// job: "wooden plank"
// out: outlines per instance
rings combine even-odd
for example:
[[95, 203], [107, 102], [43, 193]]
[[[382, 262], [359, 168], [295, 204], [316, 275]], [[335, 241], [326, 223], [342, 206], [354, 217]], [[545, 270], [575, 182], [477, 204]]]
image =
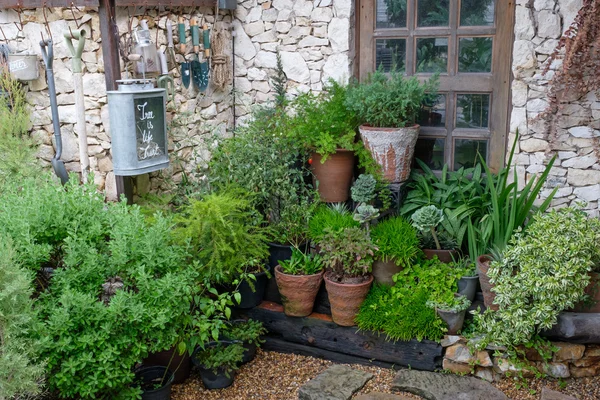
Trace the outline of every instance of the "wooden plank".
[[216, 0], [116, 0], [116, 6], [120, 7], [129, 6], [144, 6], [153, 7], [157, 6], [174, 7], [185, 6], [194, 7], [209, 6], [213, 7], [216, 3]]
[[99, 4], [99, 0], [0, 0], [0, 8], [18, 8], [27, 9], [47, 7], [69, 7], [73, 6], [82, 7], [97, 7]]
[[412, 340], [407, 342], [386, 340], [385, 336], [375, 333], [358, 331], [357, 327], [342, 327], [332, 322], [331, 317], [323, 314], [312, 313], [309, 317], [301, 318], [287, 317], [283, 312], [282, 306], [274, 303], [264, 302], [260, 306], [247, 311], [248, 316], [262, 322], [272, 335], [276, 335], [289, 342], [310, 346], [325, 350], [412, 368], [432, 371], [440, 368], [442, 359], [442, 347], [437, 342]]
[[348, 364], [358, 364], [370, 366], [374, 366], [397, 370], [401, 369], [397, 365], [376, 360], [371, 360], [346, 354], [326, 350], [315, 347], [289, 342], [277, 337], [268, 336], [264, 338], [266, 340], [262, 347], [264, 350], [285, 353], [289, 353], [329, 360], [334, 362]]

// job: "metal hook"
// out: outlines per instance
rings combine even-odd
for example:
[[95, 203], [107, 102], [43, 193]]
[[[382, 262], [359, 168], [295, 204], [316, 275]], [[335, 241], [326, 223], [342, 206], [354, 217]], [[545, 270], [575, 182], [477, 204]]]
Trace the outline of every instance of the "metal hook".
[[[50, 29], [49, 24], [47, 17], [47, 10], [49, 10], [49, 8], [46, 1], [44, 1], [43, 4], [43, 15], [45, 23], [44, 22], [45, 26], [48, 36], [49, 34], [50, 39], [53, 40], [52, 34]], [[42, 41], [43, 39], [43, 33], [42, 35]]]
[[15, 22], [14, 23], [18, 30], [18, 32], [23, 32], [23, 28], [22, 15], [21, 17], [22, 11], [22, 7], [19, 5], [18, 4], [17, 12], [19, 19], [19, 23]]
[[72, 14], [74, 20], [76, 24], [78, 30], [81, 29], [80, 24], [77, 19], [74, 13], [73, 7], [74, 8], [79, 12], [81, 12], [81, 10], [77, 7], [75, 5], [73, 1], [71, 3], [70, 10]]
[[3, 38], [4, 36], [4, 40], [8, 45], [8, 41], [6, 36], [1, 26], [0, 27], [0, 33], [1, 31]]

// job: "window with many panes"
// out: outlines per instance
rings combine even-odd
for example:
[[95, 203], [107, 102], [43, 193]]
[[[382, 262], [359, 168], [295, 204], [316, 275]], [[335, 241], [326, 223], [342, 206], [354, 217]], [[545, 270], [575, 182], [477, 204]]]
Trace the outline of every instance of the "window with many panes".
[[440, 90], [436, 101], [423, 106], [420, 117], [421, 133], [414, 155], [438, 171], [445, 163], [452, 169], [474, 165], [480, 153], [495, 170], [502, 166], [506, 147], [506, 136], [508, 128], [511, 55], [514, 17], [514, 0], [358, 0], [359, 75], [362, 79], [377, 68], [389, 71], [394, 68], [407, 74], [426, 78], [435, 73], [440, 73]]

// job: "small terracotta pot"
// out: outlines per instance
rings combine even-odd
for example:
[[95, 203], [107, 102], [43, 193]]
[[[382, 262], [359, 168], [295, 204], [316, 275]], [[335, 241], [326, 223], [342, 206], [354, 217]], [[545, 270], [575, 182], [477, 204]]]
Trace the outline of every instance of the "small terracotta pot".
[[329, 155], [324, 163], [321, 163], [322, 157], [319, 153], [312, 153], [312, 160], [311, 169], [314, 175], [313, 182], [317, 188], [322, 201], [330, 203], [343, 202], [347, 201], [349, 196], [349, 192], [352, 181], [354, 166], [354, 152], [349, 150], [337, 149], [336, 153]]
[[580, 302], [573, 307], [573, 312], [584, 313], [600, 313], [600, 273], [590, 272], [590, 281], [584, 290], [585, 294], [589, 295], [591, 301], [584, 302]]
[[281, 267], [277, 266], [275, 269], [275, 275], [277, 283], [281, 296], [285, 314], [289, 316], [298, 317], [304, 317], [310, 315], [312, 312], [315, 300], [323, 279], [323, 272], [312, 275], [291, 275], [283, 273]]
[[359, 311], [360, 307], [367, 296], [374, 278], [371, 274], [366, 282], [359, 284], [344, 284], [335, 282], [328, 279], [326, 274], [324, 278], [331, 307], [332, 318], [335, 323], [341, 326], [355, 326], [354, 320]]
[[427, 259], [433, 259], [434, 256], [437, 256], [440, 261], [444, 263], [449, 263], [453, 262], [453, 260], [457, 258], [458, 252], [455, 250], [447, 250], [427, 249], [423, 249], [424, 254]]
[[378, 259], [374, 261], [372, 271], [373, 276], [376, 283], [385, 285], [390, 286], [394, 286], [393, 275], [394, 275], [403, 270], [403, 266], [398, 266], [393, 259], [385, 261]]
[[496, 304], [494, 304], [494, 300], [497, 294], [492, 290], [495, 285], [491, 283], [488, 275], [488, 271], [490, 266], [491, 259], [489, 255], [482, 255], [477, 258], [477, 265], [479, 277], [480, 284], [484, 299], [484, 305], [488, 308], [492, 310], [497, 311], [500, 307]]
[[385, 179], [392, 183], [398, 183], [406, 181], [410, 175], [415, 146], [419, 135], [420, 125], [415, 125], [411, 127], [395, 128], [379, 128], [362, 125], [359, 128], [361, 138], [365, 146], [381, 167]]

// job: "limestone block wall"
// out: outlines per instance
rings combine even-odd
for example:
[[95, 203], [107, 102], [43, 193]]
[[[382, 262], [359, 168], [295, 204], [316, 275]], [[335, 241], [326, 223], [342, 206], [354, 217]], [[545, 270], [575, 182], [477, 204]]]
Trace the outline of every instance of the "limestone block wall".
[[[222, 21], [234, 37], [225, 48], [235, 80], [235, 90], [232, 84], [221, 90], [212, 85], [203, 93], [181, 86], [179, 64], [169, 72], [175, 77], [176, 91], [175, 101], [168, 104], [169, 136], [172, 166], [167, 170], [138, 178], [139, 191], [167, 189], [210, 157], [209, 146], [213, 135], [230, 135], [235, 123], [241, 124], [249, 117], [254, 105], [270, 101], [274, 96], [271, 78], [276, 72], [276, 51], [280, 52], [290, 94], [310, 91], [319, 92], [330, 78], [346, 83], [351, 75], [354, 54], [352, 21], [354, 21], [353, 0], [240, 0], [233, 16], [229, 10], [220, 10], [217, 21]], [[56, 8], [45, 11], [54, 42], [54, 66], [64, 150], [63, 158], [69, 171], [79, 171], [79, 152], [75, 130], [75, 106], [70, 55], [62, 34], [78, 24], [93, 36], [86, 42], [83, 57], [87, 132], [90, 161], [97, 186], [106, 191], [108, 200], [116, 200], [116, 188], [111, 157], [110, 131], [98, 13], [93, 7], [76, 10]], [[55, 153], [49, 98], [39, 49], [40, 33], [45, 31], [43, 9], [26, 10], [20, 15], [24, 26], [19, 34], [19, 16], [14, 10], [0, 10], [0, 25], [12, 51], [28, 51], [39, 55], [41, 78], [26, 85], [32, 113], [32, 134], [40, 143], [38, 155], [42, 163], [47, 167]], [[168, 19], [176, 27], [178, 15], [167, 10], [118, 8], [116, 21], [121, 41], [125, 41], [142, 18], [149, 20], [152, 38], [157, 38], [158, 46], [164, 50], [167, 43], [165, 28]], [[215, 18], [213, 7], [186, 9], [187, 45], [185, 59], [189, 61], [193, 58], [189, 23], [193, 16], [213, 29]], [[184, 61], [184, 55], [176, 51], [177, 63]], [[122, 62], [122, 76], [127, 77], [127, 66]], [[179, 41], [174, 31], [176, 48]]]
[[600, 101], [593, 92], [572, 101], [564, 108], [559, 119], [555, 137], [547, 136], [543, 121], [535, 118], [548, 107], [547, 95], [549, 82], [555, 71], [561, 64], [561, 60], [555, 61], [546, 75], [542, 74], [549, 56], [557, 46], [560, 36], [570, 25], [582, 5], [582, 0], [517, 0], [516, 10], [515, 37], [513, 52], [512, 112], [510, 125], [509, 150], [518, 128], [520, 135], [515, 162], [521, 186], [534, 175], [541, 171], [554, 154], [557, 158], [542, 196], [547, 196], [552, 188], [560, 187], [551, 206], [562, 207], [585, 201], [588, 213], [593, 216], [599, 216], [600, 182], [600, 163], [597, 155], [600, 133]]

